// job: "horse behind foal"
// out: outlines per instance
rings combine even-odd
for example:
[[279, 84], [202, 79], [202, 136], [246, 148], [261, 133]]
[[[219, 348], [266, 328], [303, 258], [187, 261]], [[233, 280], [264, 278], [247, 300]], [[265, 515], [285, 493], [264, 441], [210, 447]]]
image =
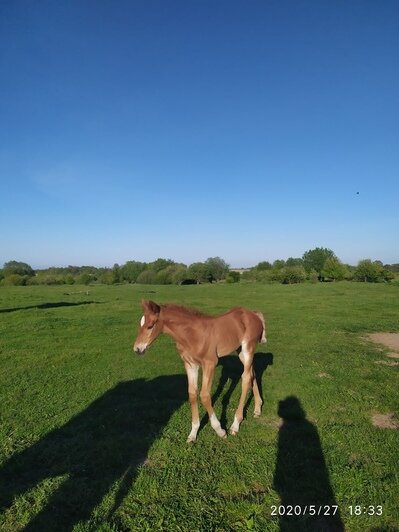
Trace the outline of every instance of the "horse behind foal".
[[215, 369], [219, 358], [237, 351], [243, 366], [241, 397], [230, 430], [231, 434], [236, 434], [243, 419], [243, 411], [248, 391], [252, 387], [255, 402], [254, 417], [260, 416], [262, 403], [253, 367], [253, 357], [258, 342], [266, 343], [264, 314], [239, 307], [231, 310], [224, 314], [214, 317], [180, 306], [169, 304], [159, 305], [152, 301], [141, 300], [144, 314], [141, 318], [139, 332], [133, 348], [136, 353], [142, 354], [162, 332], [168, 334], [175, 340], [177, 349], [184, 363], [188, 380], [188, 392], [192, 413], [192, 428], [187, 441], [195, 442], [200, 424], [197, 398], [198, 388], [198, 370], [202, 368], [202, 385], [200, 396], [202, 402], [208, 413], [211, 426], [220, 437], [225, 438], [226, 434], [214, 412], [211, 400], [211, 390]]

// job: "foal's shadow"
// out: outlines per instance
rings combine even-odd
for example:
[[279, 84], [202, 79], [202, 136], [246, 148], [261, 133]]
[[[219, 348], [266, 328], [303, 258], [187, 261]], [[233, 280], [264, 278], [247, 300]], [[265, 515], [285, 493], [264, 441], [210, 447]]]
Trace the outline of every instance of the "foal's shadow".
[[92, 511], [102, 500], [116, 481], [118, 485], [108, 512], [109, 517], [117, 510], [130, 488], [140, 467], [146, 464], [148, 451], [169, 421], [174, 412], [186, 401], [186, 377], [182, 375], [159, 376], [151, 380], [139, 379], [119, 383], [99, 397], [64, 425], [54, 429], [30, 447], [14, 455], [0, 467], [0, 512], [11, 506], [17, 498], [35, 488], [43, 490], [42, 482], [59, 477], [56, 487], [52, 489], [41, 509], [34, 515], [34, 504], [30, 522], [25, 526], [24, 531], [70, 531], [77, 523], [89, 519]]
[[[240, 381], [243, 370], [243, 366], [237, 355], [231, 355], [219, 359], [218, 366], [222, 366], [222, 373], [217, 387], [212, 397], [213, 404], [219, 399], [227, 385], [228, 387], [222, 398], [222, 410], [220, 420], [222, 427], [226, 427], [227, 423], [227, 410], [233, 393]], [[254, 360], [253, 365], [256, 379], [262, 400], [264, 401], [262, 382], [262, 376], [268, 366], [273, 364], [273, 353], [256, 352], [254, 356]], [[252, 399], [253, 395], [251, 390], [244, 409], [244, 416], [246, 416], [246, 412]], [[201, 421], [200, 430], [205, 426], [208, 420], [208, 415], [206, 414]]]

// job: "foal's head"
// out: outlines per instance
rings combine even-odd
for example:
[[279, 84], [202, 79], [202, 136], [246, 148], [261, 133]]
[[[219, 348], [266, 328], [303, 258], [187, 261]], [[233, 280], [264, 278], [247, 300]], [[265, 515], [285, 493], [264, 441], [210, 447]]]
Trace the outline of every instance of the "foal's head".
[[162, 331], [162, 323], [160, 319], [160, 313], [161, 307], [152, 301], [142, 300], [141, 304], [145, 314], [141, 318], [138, 335], [134, 344], [134, 351], [139, 354], [144, 354], [146, 350]]

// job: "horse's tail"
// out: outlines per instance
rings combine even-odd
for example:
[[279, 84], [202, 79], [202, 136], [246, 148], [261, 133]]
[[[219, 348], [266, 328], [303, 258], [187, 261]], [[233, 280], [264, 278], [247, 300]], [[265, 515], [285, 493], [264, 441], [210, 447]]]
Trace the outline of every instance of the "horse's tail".
[[263, 329], [262, 328], [262, 333], [259, 339], [259, 343], [266, 344], [267, 342], [266, 336], [266, 332], [265, 319], [262, 312], [258, 311], [255, 311], [255, 314], [258, 316], [262, 323]]

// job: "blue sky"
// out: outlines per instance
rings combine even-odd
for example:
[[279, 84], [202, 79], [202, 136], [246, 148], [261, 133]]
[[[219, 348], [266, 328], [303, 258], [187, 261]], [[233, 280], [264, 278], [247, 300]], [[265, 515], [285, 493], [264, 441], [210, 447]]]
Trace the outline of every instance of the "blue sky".
[[113, 265], [130, 259], [148, 261], [165, 256], [187, 264], [218, 255], [235, 267], [253, 265], [261, 260], [294, 257], [319, 245], [331, 248], [344, 261], [354, 264], [363, 257], [399, 263], [399, 5], [397, 1], [182, 1], [5, 1], [0, 3], [0, 224], [0, 262], [19, 259], [36, 267], [75, 264]]

